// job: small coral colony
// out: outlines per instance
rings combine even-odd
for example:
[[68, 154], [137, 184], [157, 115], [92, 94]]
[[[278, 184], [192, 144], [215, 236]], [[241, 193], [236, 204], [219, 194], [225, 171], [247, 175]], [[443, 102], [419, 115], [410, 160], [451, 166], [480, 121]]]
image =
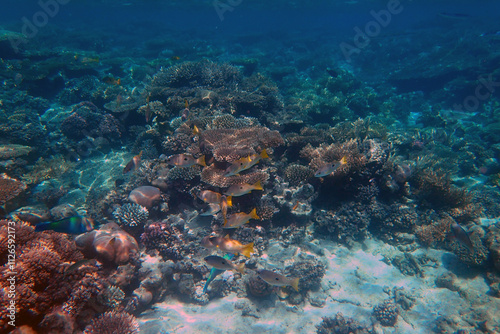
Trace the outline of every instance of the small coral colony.
[[[348, 247], [371, 236], [409, 252], [422, 247], [442, 248], [454, 253], [464, 263], [493, 272], [489, 266], [500, 266], [497, 229], [469, 229], [482, 210], [491, 210], [475, 193], [451, 184], [452, 173], [474, 174], [474, 165], [467, 155], [478, 148], [447, 132], [394, 126], [396, 113], [406, 102], [400, 95], [381, 98], [346, 70], [327, 71], [317, 84], [325, 86], [323, 94], [306, 85], [300, 93], [292, 90], [281, 91], [271, 79], [255, 71], [253, 61], [230, 64], [205, 61], [172, 63], [151, 76], [137, 67], [130, 77], [120, 78], [86, 75], [68, 80], [61, 91], [51, 97], [32, 96], [37, 80], [25, 78], [26, 92], [17, 88], [24, 83], [7, 83], [2, 102], [9, 117], [2, 121], [2, 133], [13, 142], [0, 145], [2, 165], [0, 200], [5, 209], [1, 227], [2, 283], [10, 271], [16, 271], [17, 323], [44, 333], [69, 333], [79, 330], [99, 334], [103, 328], [117, 328], [116, 333], [138, 332], [136, 316], [169, 296], [186, 303], [207, 304], [234, 291], [243, 296], [262, 298], [276, 294], [291, 304], [303, 301], [309, 290], [317, 289], [326, 270], [324, 262], [305, 259], [288, 261], [280, 267], [266, 265], [270, 246], [278, 242], [282, 248], [307, 243], [315, 253], [314, 239], [332, 240]], [[6, 239], [10, 222], [15, 222], [16, 257], [11, 262]], [[388, 325], [394, 324], [394, 304], [377, 306], [373, 314], [382, 319], [390, 313]], [[91, 63], [52, 60], [58, 66], [71, 66], [85, 73]], [[0, 327], [7, 329], [6, 314], [0, 314]]]

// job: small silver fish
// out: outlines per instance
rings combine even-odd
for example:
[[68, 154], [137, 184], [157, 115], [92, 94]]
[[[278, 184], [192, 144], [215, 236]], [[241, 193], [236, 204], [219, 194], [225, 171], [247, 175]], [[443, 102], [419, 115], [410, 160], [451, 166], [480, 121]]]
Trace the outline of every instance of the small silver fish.
[[275, 272], [263, 269], [261, 269], [256, 271], [260, 278], [261, 278], [269, 284], [275, 286], [289, 286], [293, 287], [296, 291], [300, 291], [298, 289], [299, 282], [299, 278], [294, 278], [286, 277], [280, 274], [276, 273]]
[[468, 234], [458, 223], [454, 222], [450, 226], [453, 238], [457, 240], [460, 243], [469, 249], [469, 251], [474, 252], [474, 247], [472, 242]]
[[314, 175], [316, 177], [323, 177], [331, 174], [335, 172], [340, 166], [344, 165], [348, 162], [344, 156], [340, 161], [331, 163], [328, 163], [324, 165], [317, 170]]
[[213, 256], [208, 256], [204, 259], [207, 263], [208, 264], [213, 267], [220, 270], [234, 270], [244, 274], [245, 270], [245, 263], [244, 263], [237, 265], [227, 259], [225, 259], [219, 256], [215, 256], [211, 255]]

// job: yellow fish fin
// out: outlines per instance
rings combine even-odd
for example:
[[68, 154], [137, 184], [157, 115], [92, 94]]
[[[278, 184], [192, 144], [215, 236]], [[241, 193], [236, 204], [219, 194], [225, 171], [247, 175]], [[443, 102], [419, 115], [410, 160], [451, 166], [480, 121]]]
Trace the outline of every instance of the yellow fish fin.
[[340, 161], [340, 164], [343, 165], [347, 164], [347, 160], [345, 155]]
[[229, 207], [232, 207], [232, 196], [227, 196], [226, 198], [226, 202]]
[[242, 252], [240, 253], [246, 257], [250, 258], [250, 256], [253, 252], [254, 254], [254, 247], [253, 249], [254, 243], [252, 242], [248, 244], [243, 246]]
[[205, 155], [203, 155], [196, 160], [197, 164], [198, 164], [205, 167], [207, 166], [205, 160]]
[[260, 156], [262, 159], [266, 158], [270, 158], [269, 157], [267, 153], [266, 149], [263, 149], [260, 154]]
[[199, 128], [195, 125], [194, 124], [193, 131], [193, 135], [195, 135], [195, 136], [200, 134], [200, 132]]
[[263, 188], [260, 181], [257, 181], [253, 186], [254, 190], [263, 190]]
[[257, 214], [256, 212], [256, 208], [255, 208], [250, 212], [250, 216], [253, 220], [254, 219], [260, 220], [260, 218]]
[[301, 279], [297, 278], [296, 278], [292, 279], [292, 280], [290, 284], [298, 293], [299, 290], [298, 286], [299, 284], [299, 280]]

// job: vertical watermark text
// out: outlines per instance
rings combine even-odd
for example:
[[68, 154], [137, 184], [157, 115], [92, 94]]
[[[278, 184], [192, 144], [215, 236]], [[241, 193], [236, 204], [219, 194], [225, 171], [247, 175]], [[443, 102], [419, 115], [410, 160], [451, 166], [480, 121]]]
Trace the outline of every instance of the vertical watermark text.
[[8, 269], [6, 273], [7, 278], [5, 286], [6, 288], [8, 304], [7, 305], [7, 316], [10, 320], [8, 322], [9, 326], [15, 327], [16, 319], [16, 274], [17, 276], [16, 267], [16, 250], [15, 227], [16, 222], [12, 221], [8, 221], [7, 231], [8, 230], [7, 236], [8, 238], [8, 258], [7, 267]]

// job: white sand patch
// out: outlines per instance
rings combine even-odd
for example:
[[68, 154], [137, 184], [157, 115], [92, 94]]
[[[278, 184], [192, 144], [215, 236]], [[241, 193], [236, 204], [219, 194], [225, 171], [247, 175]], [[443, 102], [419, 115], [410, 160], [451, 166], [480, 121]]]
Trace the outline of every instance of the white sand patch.
[[[432, 333], [438, 318], [442, 316], [453, 318], [460, 323], [464, 322], [464, 313], [468, 314], [474, 308], [483, 308], [485, 313], [492, 317], [490, 326], [498, 326], [498, 320], [493, 317], [500, 312], [500, 299], [487, 296], [488, 287], [482, 276], [456, 279], [463, 294], [443, 288], [437, 288], [434, 282], [436, 277], [448, 270], [443, 267], [424, 267], [425, 277], [405, 276], [396, 268], [383, 262], [383, 254], [397, 251], [394, 248], [376, 240], [369, 240], [364, 243], [364, 247], [350, 250], [331, 242], [321, 242], [326, 254], [320, 258], [329, 265], [320, 290], [311, 294], [326, 296], [326, 304], [323, 308], [314, 307], [307, 302], [297, 306], [290, 305], [275, 295], [262, 300], [238, 298], [233, 294], [221, 299], [211, 300], [207, 306], [185, 304], [175, 300], [169, 300], [154, 305], [154, 309], [146, 312], [140, 317], [141, 333], [265, 333], [287, 334], [298, 333], [316, 333], [316, 327], [321, 321], [321, 317], [332, 316], [339, 312], [348, 317], [352, 317], [363, 324], [368, 325], [375, 321], [373, 314], [373, 307], [390, 297], [383, 288], [401, 287], [410, 292], [416, 299], [414, 306], [399, 316], [395, 327], [387, 327], [377, 326], [379, 333]], [[288, 262], [295, 254], [302, 253], [295, 247], [281, 248], [274, 243], [264, 258], [269, 268], [283, 268], [283, 263]], [[414, 255], [425, 253], [440, 260], [445, 252], [434, 250], [418, 250]], [[242, 316], [242, 309], [234, 307], [237, 303], [244, 304], [253, 310], [250, 316]], [[314, 256], [305, 251], [302, 256]], [[263, 265], [262, 257], [258, 267]], [[471, 305], [471, 299], [475, 305]]]

